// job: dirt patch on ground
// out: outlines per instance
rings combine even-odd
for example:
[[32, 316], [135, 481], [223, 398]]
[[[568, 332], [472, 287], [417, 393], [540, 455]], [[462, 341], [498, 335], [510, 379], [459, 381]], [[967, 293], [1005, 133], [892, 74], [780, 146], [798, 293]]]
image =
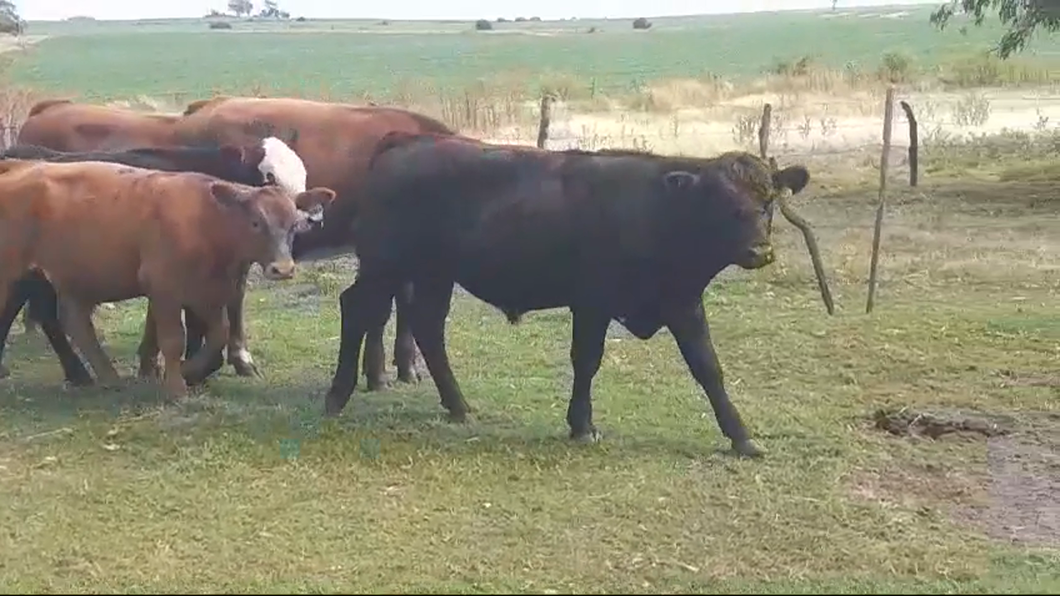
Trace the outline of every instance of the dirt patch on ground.
[[863, 472], [855, 480], [853, 491], [857, 497], [887, 505], [917, 508], [930, 504], [940, 506], [961, 523], [970, 525], [994, 539], [1022, 545], [1060, 546], [1060, 414], [1021, 415], [1018, 424], [1013, 417], [988, 414], [946, 411], [924, 412], [905, 408], [897, 410], [879, 410], [873, 416], [875, 428], [894, 435], [936, 439], [960, 437], [986, 441], [986, 466], [933, 463], [912, 465], [907, 467]]
[[989, 502], [987, 506], [973, 507], [966, 514], [968, 521], [980, 527], [993, 538], [1019, 544], [1060, 546], [1060, 452], [1060, 433], [1055, 432], [1048, 436], [1036, 435], [996, 437], [988, 440]]
[[985, 415], [976, 413], [946, 412], [922, 412], [906, 408], [894, 411], [881, 409], [874, 414], [876, 428], [894, 435], [925, 436], [934, 439], [953, 433], [980, 435], [987, 437], [1003, 436], [1012, 432], [1013, 422], [1010, 418]]

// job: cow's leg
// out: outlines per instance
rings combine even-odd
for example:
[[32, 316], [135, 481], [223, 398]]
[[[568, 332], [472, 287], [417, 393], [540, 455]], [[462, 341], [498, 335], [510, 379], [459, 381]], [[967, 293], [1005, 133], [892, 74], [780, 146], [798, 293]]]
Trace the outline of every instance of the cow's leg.
[[220, 369], [224, 363], [223, 351], [229, 338], [229, 323], [226, 310], [222, 304], [215, 307], [196, 308], [196, 313], [206, 326], [205, 345], [192, 359], [184, 362], [182, 373], [188, 385], [197, 385], [202, 383], [211, 375]]
[[3, 364], [3, 358], [5, 351], [7, 341], [10, 335], [10, 329], [26, 301], [21, 280], [11, 286], [7, 293], [7, 297], [3, 307], [0, 311], [0, 378], [5, 378], [10, 375], [10, 371]]
[[163, 295], [149, 297], [148, 318], [154, 322], [157, 344], [162, 354], [164, 363], [163, 384], [170, 399], [177, 400], [187, 395], [187, 387], [182, 372], [182, 355], [186, 346], [185, 332], [181, 317], [181, 304]]
[[157, 327], [154, 317], [152, 308], [149, 303], [146, 313], [142, 338], [137, 350], [139, 362], [138, 377], [159, 379], [160, 363], [159, 358], [160, 352], [158, 340]]
[[[149, 307], [144, 327], [142, 339], [138, 348], [139, 368], [138, 376], [145, 378], [158, 377], [160, 363], [159, 358], [160, 352], [157, 335], [157, 326], [154, 321]], [[185, 341], [184, 360], [189, 360], [201, 350], [203, 339], [205, 335], [205, 325], [194, 313], [190, 308], [184, 308]]]
[[29, 309], [23, 311], [22, 323], [23, 321], [24, 331], [25, 335], [34, 335], [38, 332], [39, 326], [37, 321], [33, 317]]
[[241, 272], [237, 282], [234, 298], [227, 305], [227, 319], [230, 326], [227, 343], [227, 361], [235, 368], [237, 375], [246, 377], [253, 376], [261, 376], [246, 345], [246, 339], [244, 317], [244, 304], [249, 268], [249, 266]]
[[450, 310], [454, 281], [434, 277], [421, 282], [417, 280], [415, 284], [415, 298], [410, 304], [409, 312], [414, 336], [439, 393], [442, 405], [450, 412], [451, 419], [458, 422], [464, 421], [471, 410], [463, 396], [450, 365], [445, 345], [445, 322]]
[[184, 359], [189, 360], [202, 349], [203, 342], [205, 338], [206, 330], [206, 325], [191, 309], [185, 307], [183, 310], [185, 329], [186, 345], [184, 353]]
[[571, 439], [582, 442], [596, 442], [600, 435], [592, 422], [592, 382], [600, 367], [605, 349], [605, 340], [610, 318], [595, 309], [573, 308], [572, 338], [570, 355], [573, 371], [573, 385], [567, 413]]
[[[31, 319], [38, 322], [53, 350], [59, 359], [66, 381], [72, 385], [81, 387], [91, 385], [94, 381], [81, 359], [74, 350], [58, 317], [58, 299], [54, 287], [38, 272], [32, 272], [18, 282], [20, 292], [14, 307], [17, 311], [20, 303], [25, 303], [25, 312], [29, 313]], [[5, 319], [6, 325], [3, 329], [5, 338], [10, 328], [10, 320]], [[11, 320], [16, 316], [12, 312]]]
[[60, 297], [58, 305], [61, 324], [69, 335], [73, 342], [89, 362], [100, 382], [106, 384], [113, 384], [119, 382], [120, 378], [109, 357], [100, 345], [92, 319], [92, 307], [72, 298]]
[[416, 360], [418, 352], [408, 317], [408, 310], [410, 306], [412, 297], [412, 284], [404, 284], [395, 297], [396, 323], [396, 331], [394, 343], [394, 364], [397, 369], [397, 378], [400, 382], [415, 383], [421, 380]]
[[387, 307], [388, 314], [382, 324], [374, 325], [368, 329], [364, 342], [363, 364], [366, 380], [366, 391], [374, 391], [386, 389], [389, 384], [386, 378], [384, 336], [386, 322], [389, 318], [390, 303]]
[[706, 393], [720, 428], [724, 435], [729, 438], [735, 451], [742, 455], [752, 457], [762, 456], [762, 453], [750, 438], [738, 412], [731, 400], [724, 386], [722, 369], [710, 337], [709, 328], [701, 300], [697, 300], [692, 304], [670, 310], [667, 314], [667, 324], [692, 375]]
[[340, 294], [341, 328], [340, 346], [337, 367], [325, 403], [325, 413], [329, 416], [334, 416], [340, 413], [348, 402], [358, 380], [358, 369], [362, 341], [373, 327], [381, 327], [389, 316], [390, 304], [397, 287], [386, 278], [366, 276], [362, 272], [356, 281]]

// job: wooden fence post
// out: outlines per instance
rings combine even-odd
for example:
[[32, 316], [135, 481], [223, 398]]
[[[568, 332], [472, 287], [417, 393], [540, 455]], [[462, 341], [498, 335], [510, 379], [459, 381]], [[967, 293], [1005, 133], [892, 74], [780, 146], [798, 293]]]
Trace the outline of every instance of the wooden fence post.
[[894, 108], [894, 87], [890, 86], [886, 92], [883, 132], [883, 145], [880, 164], [880, 181], [878, 199], [878, 204], [875, 221], [866, 309], [866, 313], [871, 313], [874, 307], [878, 268], [878, 261], [886, 199], [886, 186], [892, 137], [892, 124]]
[[770, 137], [771, 119], [772, 107], [770, 103], [765, 103], [763, 107], [763, 111], [758, 132], [760, 156], [763, 159], [767, 159], [769, 146]]
[[537, 139], [537, 148], [544, 149], [549, 136], [549, 132], [551, 117], [551, 106], [554, 99], [551, 94], [546, 93], [541, 97], [539, 128]]
[[918, 124], [911, 107], [905, 100], [899, 102], [900, 107], [903, 109], [907, 118], [909, 130], [909, 139], [908, 156], [910, 168], [910, 186], [915, 188], [918, 184]]

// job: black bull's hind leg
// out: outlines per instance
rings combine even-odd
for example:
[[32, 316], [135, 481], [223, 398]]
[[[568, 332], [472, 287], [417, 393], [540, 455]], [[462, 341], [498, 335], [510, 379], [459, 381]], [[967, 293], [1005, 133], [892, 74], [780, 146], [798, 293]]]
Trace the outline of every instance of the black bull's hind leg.
[[709, 328], [701, 300], [680, 308], [668, 311], [667, 324], [692, 375], [706, 393], [722, 433], [731, 441], [733, 448], [738, 454], [750, 457], [757, 457], [763, 454], [750, 438], [737, 410], [731, 401], [723, 383], [723, 373], [710, 337]]
[[395, 285], [385, 278], [368, 276], [361, 273], [351, 285], [340, 294], [340, 313], [341, 319], [340, 346], [336, 370], [333, 376], [332, 384], [325, 401], [325, 414], [329, 416], [338, 415], [346, 406], [358, 380], [362, 341], [372, 328], [382, 328], [388, 318]]
[[593, 442], [600, 438], [592, 420], [592, 411], [591, 390], [593, 380], [600, 367], [604, 353], [606, 333], [610, 322], [610, 318], [595, 309], [581, 309], [573, 308], [572, 338], [570, 356], [574, 375], [572, 391], [567, 413], [567, 419], [570, 429], [570, 437], [576, 441]]
[[[396, 316], [396, 329], [394, 341], [393, 363], [397, 370], [397, 381], [405, 383], [415, 383], [422, 379], [416, 365], [417, 353], [416, 344], [413, 336], [408, 312], [412, 296], [412, 285], [405, 283], [394, 297]], [[385, 389], [388, 385], [385, 373], [385, 359], [384, 336], [385, 326], [389, 319], [389, 306], [386, 318], [381, 324], [369, 328], [364, 341], [363, 367], [368, 391]]]
[[[407, 289], [386, 276], [366, 275], [362, 271], [355, 282], [340, 295], [341, 320], [341, 340], [337, 366], [325, 405], [326, 415], [333, 416], [339, 414], [347, 404], [357, 382], [361, 347], [361, 343], [372, 327], [381, 327], [389, 316], [391, 300]], [[463, 398], [449, 364], [444, 345], [444, 327], [454, 284], [434, 281], [416, 286], [416, 302], [404, 301], [413, 334], [441, 397], [442, 405], [448, 409], [454, 421], [463, 421], [470, 410]]]

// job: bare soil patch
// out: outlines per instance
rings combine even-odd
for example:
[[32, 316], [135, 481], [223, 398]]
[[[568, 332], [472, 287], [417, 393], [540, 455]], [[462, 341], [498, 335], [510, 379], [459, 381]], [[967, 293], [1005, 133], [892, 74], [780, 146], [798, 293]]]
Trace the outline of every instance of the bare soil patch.
[[948, 411], [926, 412], [904, 408], [897, 410], [879, 410], [873, 416], [876, 429], [896, 435], [937, 439], [944, 437], [986, 438], [986, 469], [974, 465], [918, 464], [862, 475], [855, 484], [854, 493], [863, 499], [889, 501], [913, 507], [929, 502], [944, 503], [950, 514], [961, 523], [969, 525], [993, 539], [1021, 545], [1060, 547], [1060, 414], [1022, 414], [1018, 425], [1013, 417]]
[[884, 409], [878, 410], [874, 416], [876, 428], [894, 435], [924, 436], [934, 439], [953, 433], [971, 433], [988, 437], [1003, 436], [1012, 432], [1011, 419], [1001, 417], [954, 412], [922, 412], [907, 408], [902, 408], [896, 411]]

